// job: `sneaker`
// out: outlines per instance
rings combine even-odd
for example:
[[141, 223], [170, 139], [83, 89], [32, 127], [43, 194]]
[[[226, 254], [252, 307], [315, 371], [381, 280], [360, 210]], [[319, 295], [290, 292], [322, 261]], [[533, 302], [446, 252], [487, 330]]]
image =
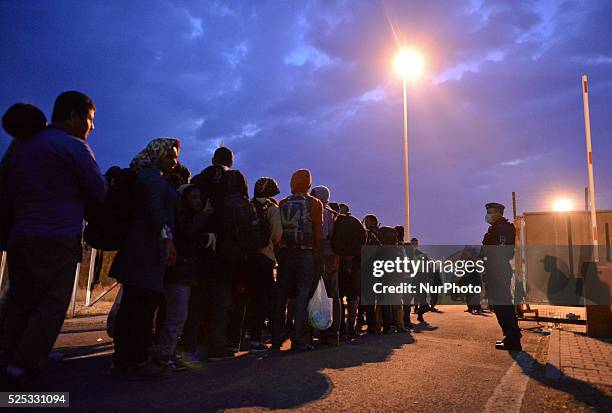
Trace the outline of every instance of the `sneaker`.
[[154, 361], [158, 364], [162, 366], [165, 366], [168, 371], [173, 372], [177, 372], [186, 370], [187, 368], [184, 364], [179, 364], [169, 356], [163, 356]]
[[269, 349], [266, 345], [261, 342], [251, 342], [249, 351], [252, 353], [257, 354], [267, 352]]
[[225, 350], [215, 351], [209, 351], [208, 358], [208, 360], [213, 362], [222, 361], [226, 360], [233, 359], [235, 355], [235, 353], [226, 349]]
[[497, 344], [496, 345], [496, 349], [500, 350], [515, 351], [522, 351], [522, 348], [520, 340], [506, 340], [501, 343]]

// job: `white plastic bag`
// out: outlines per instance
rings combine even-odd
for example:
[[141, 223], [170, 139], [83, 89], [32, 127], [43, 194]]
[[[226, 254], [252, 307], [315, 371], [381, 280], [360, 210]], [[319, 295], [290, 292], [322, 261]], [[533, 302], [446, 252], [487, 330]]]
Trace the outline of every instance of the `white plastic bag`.
[[309, 323], [315, 330], [324, 330], [330, 327], [333, 322], [333, 299], [328, 297], [324, 283], [322, 278], [320, 278], [317, 288], [313, 296], [308, 303], [308, 315]]

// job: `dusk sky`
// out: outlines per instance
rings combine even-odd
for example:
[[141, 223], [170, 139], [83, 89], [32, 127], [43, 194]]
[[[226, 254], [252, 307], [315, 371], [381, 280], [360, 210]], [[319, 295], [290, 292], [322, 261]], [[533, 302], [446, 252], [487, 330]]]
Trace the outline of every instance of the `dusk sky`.
[[[292, 171], [304, 167], [311, 170], [315, 183], [329, 186], [334, 201], [348, 203], [355, 215], [375, 212], [385, 226], [403, 224], [403, 153], [402, 82], [390, 64], [400, 43], [419, 49], [426, 59], [426, 74], [408, 87], [412, 235], [429, 244], [479, 243], [486, 228], [484, 202], [495, 201], [507, 204], [506, 216], [511, 215], [511, 191], [517, 191], [519, 212], [547, 210], [555, 196], [569, 196], [581, 210], [587, 178], [581, 75], [588, 74], [597, 201], [599, 209], [612, 209], [612, 1], [311, 1], [305, 2], [213, 1], [0, 1], [0, 45], [2, 50], [0, 111], [19, 101], [37, 104], [50, 117], [54, 98], [62, 91], [77, 89], [91, 96], [96, 104], [95, 130], [88, 139], [103, 171], [115, 164], [124, 166], [152, 137], [175, 136], [183, 142], [179, 158], [194, 174], [210, 164], [212, 152], [222, 142], [236, 153], [235, 167], [245, 173], [251, 186], [262, 175], [276, 178], [286, 196]], [[2, 131], [0, 153], [4, 153], [10, 139]]]

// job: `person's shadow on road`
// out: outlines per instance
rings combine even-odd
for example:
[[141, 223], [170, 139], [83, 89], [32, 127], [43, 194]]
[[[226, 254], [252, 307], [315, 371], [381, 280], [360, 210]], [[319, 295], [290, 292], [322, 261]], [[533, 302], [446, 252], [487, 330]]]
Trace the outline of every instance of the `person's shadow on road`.
[[572, 395], [576, 400], [596, 409], [596, 411], [609, 411], [612, 402], [611, 398], [591, 384], [568, 376], [564, 376], [554, 365], [541, 363], [527, 352], [521, 351], [519, 352], [511, 352], [511, 356], [522, 370], [526, 374], [532, 379], [537, 381], [546, 386]]
[[49, 370], [52, 391], [69, 391], [71, 395], [70, 406], [88, 410], [123, 411], [215, 411], [233, 408], [261, 407], [269, 409], [286, 409], [299, 407], [328, 396], [334, 386], [323, 370], [352, 368], [368, 363], [378, 363], [386, 361], [396, 349], [415, 341], [411, 334], [394, 334], [383, 336], [368, 336], [336, 348], [323, 346], [313, 352], [295, 353], [286, 351], [244, 356], [223, 362], [207, 363], [202, 370], [171, 373], [170, 379], [154, 382], [114, 382], [105, 372], [111, 361], [110, 356], [76, 360], [60, 364]]

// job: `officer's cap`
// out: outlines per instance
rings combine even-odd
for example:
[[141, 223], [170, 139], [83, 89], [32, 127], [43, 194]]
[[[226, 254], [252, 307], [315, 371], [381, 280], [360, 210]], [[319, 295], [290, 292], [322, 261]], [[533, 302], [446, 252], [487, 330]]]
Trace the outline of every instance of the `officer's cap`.
[[505, 208], [505, 207], [503, 204], [494, 202], [489, 203], [485, 204], [485, 207], [486, 209], [493, 208], [497, 209], [503, 212]]

